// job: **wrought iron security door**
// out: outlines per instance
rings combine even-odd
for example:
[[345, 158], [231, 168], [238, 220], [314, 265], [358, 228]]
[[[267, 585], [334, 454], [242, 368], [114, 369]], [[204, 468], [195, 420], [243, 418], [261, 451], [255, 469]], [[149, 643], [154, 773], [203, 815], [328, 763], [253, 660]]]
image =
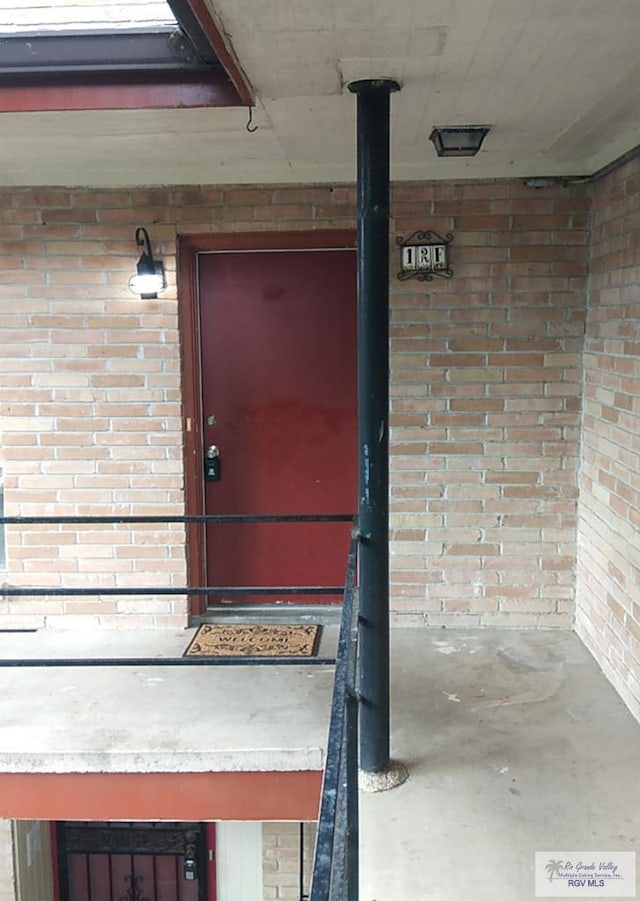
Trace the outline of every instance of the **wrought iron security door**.
[[207, 901], [205, 830], [201, 823], [83, 822], [64, 822], [57, 825], [61, 901]]

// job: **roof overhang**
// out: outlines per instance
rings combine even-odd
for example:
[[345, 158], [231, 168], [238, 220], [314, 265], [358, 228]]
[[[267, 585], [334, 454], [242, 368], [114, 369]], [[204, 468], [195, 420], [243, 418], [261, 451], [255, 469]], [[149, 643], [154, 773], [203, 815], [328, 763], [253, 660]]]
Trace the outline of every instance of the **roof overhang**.
[[[214, 49], [234, 96], [208, 72], [209, 90], [192, 84], [201, 74], [184, 69], [179, 87], [163, 90], [176, 73], [159, 71], [152, 86], [142, 70], [135, 75], [140, 91], [129, 100], [122, 73], [113, 72], [109, 91], [97, 101], [98, 87], [78, 99], [79, 86], [67, 92], [68, 83], [56, 85], [37, 96], [30, 85], [0, 88], [0, 109], [6, 110], [0, 147], [0, 180], [7, 185], [94, 185], [354, 182], [355, 176], [355, 100], [346, 90], [352, 80], [389, 77], [402, 85], [391, 101], [391, 172], [393, 180], [496, 178], [584, 178], [640, 145], [640, 67], [636, 52], [640, 37], [640, 8], [635, 0], [617, 0], [613, 9], [585, 0], [559, 4], [532, 4], [522, 0], [467, 0], [418, 4], [411, 0], [377, 3], [359, 0], [320, 4], [257, 0], [171, 0], [180, 6], [184, 32], [193, 40], [187, 19], [191, 16]], [[453, 126], [472, 122], [492, 126], [480, 150], [474, 158], [438, 158], [428, 138], [434, 126]], [[253, 104], [257, 132], [247, 133], [247, 107]], [[144, 158], [143, 168], [131, 163]]]

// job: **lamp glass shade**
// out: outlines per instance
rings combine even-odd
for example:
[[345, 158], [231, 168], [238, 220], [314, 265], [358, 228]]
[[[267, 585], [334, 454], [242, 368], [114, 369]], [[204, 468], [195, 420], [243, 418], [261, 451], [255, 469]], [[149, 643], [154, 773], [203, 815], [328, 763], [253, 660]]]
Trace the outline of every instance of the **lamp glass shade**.
[[454, 157], [473, 156], [477, 154], [481, 147], [484, 139], [490, 129], [488, 126], [453, 126], [449, 127], [435, 127], [428, 138], [433, 142], [437, 155], [441, 157]]
[[152, 259], [147, 254], [143, 254], [140, 259], [137, 265], [137, 273], [129, 280], [129, 287], [132, 292], [138, 294], [144, 299], [156, 298], [158, 293], [166, 288], [166, 283], [163, 264]]

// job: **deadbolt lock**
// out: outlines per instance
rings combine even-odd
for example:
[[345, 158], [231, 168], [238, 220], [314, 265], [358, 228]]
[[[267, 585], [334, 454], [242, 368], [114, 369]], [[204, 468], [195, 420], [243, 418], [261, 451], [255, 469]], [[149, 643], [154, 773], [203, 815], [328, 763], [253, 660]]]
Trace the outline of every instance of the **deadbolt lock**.
[[204, 473], [206, 481], [220, 481], [221, 477], [221, 464], [219, 448], [215, 445], [210, 445], [206, 451], [204, 463]]

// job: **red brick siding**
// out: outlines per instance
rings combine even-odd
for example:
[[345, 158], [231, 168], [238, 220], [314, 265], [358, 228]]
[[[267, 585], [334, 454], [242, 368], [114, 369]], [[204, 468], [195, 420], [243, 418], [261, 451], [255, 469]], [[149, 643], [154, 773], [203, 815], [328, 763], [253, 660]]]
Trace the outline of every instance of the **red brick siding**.
[[[570, 626], [572, 617], [577, 463], [589, 200], [584, 188], [529, 191], [514, 182], [395, 185], [392, 206], [394, 236], [424, 227], [454, 232], [452, 282], [398, 282], [396, 247], [391, 259], [392, 527], [392, 606], [398, 622], [457, 625]], [[127, 191], [40, 189], [2, 192], [0, 304], [3, 437], [7, 513], [180, 513], [184, 511], [179, 333], [175, 285], [176, 233], [342, 228], [354, 226], [353, 187], [271, 187], [175, 188]], [[9, 583], [16, 585], [181, 585], [186, 577], [182, 529], [101, 528], [79, 537], [69, 528], [8, 529]], [[12, 625], [131, 627], [176, 626], [186, 623], [186, 601], [151, 596], [133, 599], [0, 599], [0, 611]], [[137, 255], [132, 236], [137, 225], [147, 225], [167, 268], [170, 287], [157, 301], [139, 301], [126, 288]]]
[[589, 302], [584, 359], [585, 383], [578, 539], [577, 616], [575, 628], [635, 715], [640, 718], [640, 472], [640, 165], [637, 161], [623, 167], [596, 185], [593, 210], [593, 238]]

